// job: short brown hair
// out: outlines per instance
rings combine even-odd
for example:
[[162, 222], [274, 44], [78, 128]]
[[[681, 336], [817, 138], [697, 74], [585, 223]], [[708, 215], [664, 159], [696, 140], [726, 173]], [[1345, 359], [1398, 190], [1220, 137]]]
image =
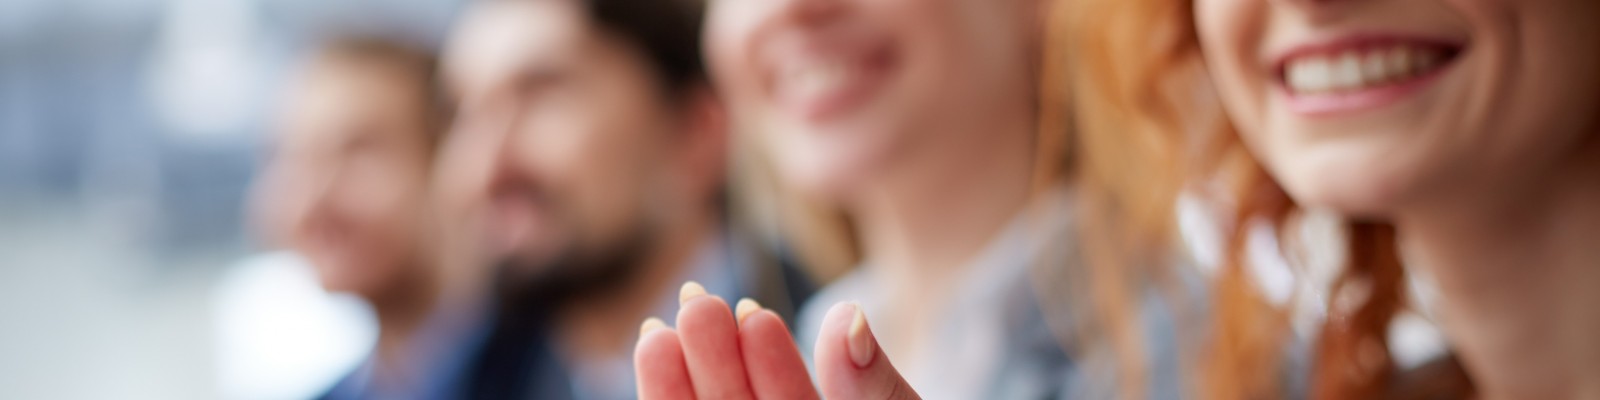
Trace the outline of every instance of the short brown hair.
[[351, 34], [334, 37], [324, 42], [311, 59], [324, 62], [345, 62], [363, 66], [373, 66], [391, 69], [400, 73], [413, 85], [427, 112], [423, 117], [425, 121], [426, 141], [431, 148], [437, 145], [449, 123], [450, 109], [446, 104], [442, 85], [439, 79], [439, 61], [436, 52], [425, 47], [400, 40], [380, 36]]

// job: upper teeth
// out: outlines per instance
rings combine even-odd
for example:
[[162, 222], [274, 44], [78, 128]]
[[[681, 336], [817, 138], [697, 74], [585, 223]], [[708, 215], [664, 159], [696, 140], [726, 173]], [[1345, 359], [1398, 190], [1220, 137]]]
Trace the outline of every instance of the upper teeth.
[[845, 85], [853, 73], [844, 63], [817, 63], [796, 67], [788, 70], [783, 83], [792, 96], [804, 99], [827, 94]]
[[1410, 46], [1392, 46], [1348, 51], [1330, 55], [1312, 55], [1291, 60], [1286, 67], [1285, 78], [1290, 90], [1297, 93], [1315, 93], [1348, 91], [1397, 81], [1427, 72], [1437, 66], [1441, 54], [1433, 49]]

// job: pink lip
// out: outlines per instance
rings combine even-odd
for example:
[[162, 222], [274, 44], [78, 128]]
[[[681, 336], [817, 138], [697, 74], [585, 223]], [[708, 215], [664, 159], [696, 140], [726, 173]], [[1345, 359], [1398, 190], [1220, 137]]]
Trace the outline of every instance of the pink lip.
[[872, 98], [877, 89], [883, 84], [892, 65], [892, 57], [886, 49], [873, 53], [862, 60], [857, 73], [861, 74], [849, 86], [835, 92], [800, 102], [797, 107], [804, 119], [813, 122], [820, 122], [847, 112], [862, 105]]
[[[1428, 87], [1453, 66], [1464, 46], [1450, 41], [1435, 39], [1378, 35], [1357, 35], [1330, 41], [1315, 43], [1293, 47], [1273, 58], [1272, 68], [1278, 93], [1285, 98], [1291, 111], [1298, 114], [1315, 117], [1351, 113], [1380, 108], [1410, 97]], [[1440, 48], [1446, 55], [1439, 66], [1425, 74], [1386, 84], [1344, 92], [1308, 94], [1295, 93], [1289, 90], [1285, 78], [1285, 69], [1289, 61], [1301, 57], [1318, 54], [1334, 54], [1366, 48], [1386, 46], [1397, 43]]]
[[830, 92], [801, 97], [786, 93], [780, 95], [779, 104], [791, 114], [808, 123], [821, 123], [838, 117], [862, 106], [871, 100], [888, 80], [898, 62], [898, 55], [894, 47], [886, 40], [872, 40], [857, 39], [846, 42], [820, 42], [806, 43], [801, 51], [789, 53], [775, 59], [780, 63], [794, 63], [807, 62], [802, 57], [824, 57], [847, 60], [852, 66], [854, 75], [848, 84]]

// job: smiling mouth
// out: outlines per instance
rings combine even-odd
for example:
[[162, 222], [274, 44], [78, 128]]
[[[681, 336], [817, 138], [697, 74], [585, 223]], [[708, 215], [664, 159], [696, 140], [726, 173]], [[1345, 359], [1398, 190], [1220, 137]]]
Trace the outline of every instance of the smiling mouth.
[[876, 44], [863, 49], [853, 49], [832, 54], [791, 59], [781, 65], [771, 86], [781, 101], [803, 120], [817, 123], [845, 113], [866, 103], [884, 83], [895, 64], [895, 52], [886, 44]]
[[1281, 58], [1276, 70], [1278, 79], [1293, 109], [1302, 114], [1318, 115], [1357, 111], [1379, 107], [1407, 97], [1425, 87], [1452, 65], [1462, 52], [1463, 46], [1431, 41], [1398, 39], [1340, 41], [1323, 45], [1303, 47]]
[[1389, 45], [1350, 49], [1329, 53], [1305, 55], [1289, 59], [1282, 69], [1282, 78], [1289, 90], [1296, 94], [1318, 94], [1348, 92], [1403, 83], [1409, 80], [1423, 77], [1442, 69], [1454, 58], [1458, 50], [1448, 47], [1398, 43]]

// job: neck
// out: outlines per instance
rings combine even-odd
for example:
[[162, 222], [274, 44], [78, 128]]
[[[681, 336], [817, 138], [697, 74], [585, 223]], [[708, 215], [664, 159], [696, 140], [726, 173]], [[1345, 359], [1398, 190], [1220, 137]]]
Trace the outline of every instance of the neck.
[[[439, 280], [424, 272], [420, 272], [406, 277], [393, 287], [381, 294], [369, 297], [379, 328], [379, 335], [374, 352], [374, 359], [379, 366], [375, 379], [381, 382], [396, 379], [403, 379], [407, 369], [420, 360], [412, 360], [408, 352], [427, 320], [431, 315], [441, 295], [441, 287]], [[412, 271], [433, 271], [436, 268], [417, 268]]]
[[643, 260], [644, 266], [625, 282], [604, 296], [593, 296], [570, 302], [557, 313], [557, 334], [571, 357], [583, 359], [603, 359], [629, 356], [637, 334], [639, 321], [649, 317], [660, 306], [659, 302], [676, 291], [702, 246], [713, 238], [718, 223], [709, 210], [696, 210], [690, 217], [675, 220], [663, 225], [668, 228], [658, 235], [660, 241]]
[[1031, 126], [1025, 117], [1016, 119], [1018, 123], [988, 125], [1006, 127], [981, 134], [959, 135], [971, 138], [973, 143], [956, 143], [948, 148], [951, 152], [929, 152], [924, 158], [908, 160], [906, 167], [893, 171], [852, 204], [850, 212], [857, 220], [864, 252], [891, 294], [885, 298], [903, 299], [903, 303], [888, 305], [909, 318], [918, 319], [918, 306], [937, 307], [937, 300], [986, 246], [1025, 206], [1030, 197], [1033, 139]]
[[1589, 151], [1570, 164], [1514, 188], [1502, 187], [1462, 196], [1453, 201], [1419, 208], [1426, 210], [1397, 218], [1406, 249], [1435, 279], [1441, 293], [1438, 304], [1445, 327], [1483, 398], [1600, 398], [1600, 382], [1592, 378], [1600, 366], [1600, 314], [1593, 310], [1600, 300], [1600, 248], [1593, 239], [1600, 236], [1600, 168], [1600, 151]]

